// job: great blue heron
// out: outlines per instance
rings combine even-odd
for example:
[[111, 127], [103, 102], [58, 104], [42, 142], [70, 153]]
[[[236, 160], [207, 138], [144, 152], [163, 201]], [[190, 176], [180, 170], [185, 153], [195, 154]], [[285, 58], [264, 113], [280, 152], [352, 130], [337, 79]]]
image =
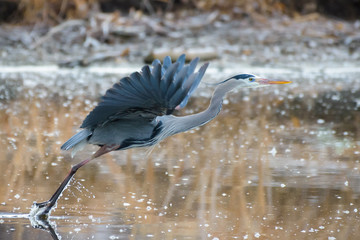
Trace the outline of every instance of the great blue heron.
[[165, 57], [162, 65], [159, 60], [155, 60], [151, 66], [144, 66], [140, 72], [134, 72], [128, 77], [123, 78], [105, 93], [100, 102], [86, 117], [81, 126], [83, 130], [73, 136], [62, 145], [61, 149], [66, 150], [72, 149], [74, 153], [86, 144], [93, 144], [101, 147], [91, 157], [73, 166], [70, 172], [53, 195], [48, 201], [40, 203], [33, 203], [33, 213], [37, 216], [46, 216], [51, 211], [57, 200], [77, 170], [92, 160], [106, 153], [117, 150], [124, 150], [129, 148], [151, 146], [170, 136], [205, 124], [217, 116], [221, 109], [223, 98], [226, 93], [237, 87], [257, 87], [269, 84], [281, 84], [290, 83], [290, 81], [280, 80], [272, 80], [261, 78], [251, 74], [239, 74], [217, 83], [209, 107], [204, 111], [196, 114], [180, 117], [171, 115], [175, 109], [182, 108], [186, 105], [190, 96], [198, 86], [208, 66], [206, 62], [196, 73], [195, 71], [199, 58], [193, 59], [189, 64], [185, 66], [185, 55], [181, 55], [173, 64], [169, 56]]

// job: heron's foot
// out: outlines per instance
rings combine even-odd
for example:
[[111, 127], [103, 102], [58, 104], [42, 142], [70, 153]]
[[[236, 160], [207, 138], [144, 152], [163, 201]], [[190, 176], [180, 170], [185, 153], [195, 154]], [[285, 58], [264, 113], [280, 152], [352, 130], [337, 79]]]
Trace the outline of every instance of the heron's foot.
[[56, 240], [61, 239], [57, 233], [56, 231], [55, 224], [49, 221], [48, 217], [50, 212], [46, 213], [42, 210], [46, 210], [46, 207], [49, 206], [49, 201], [46, 202], [38, 203], [34, 202], [34, 204], [33, 204], [29, 215], [29, 219], [32, 227], [44, 230], [50, 233], [52, 237], [52, 239]]
[[51, 208], [51, 203], [50, 201], [46, 201], [44, 202], [38, 203], [34, 202], [32, 206], [29, 214], [31, 218], [34, 218], [43, 220], [47, 220], [52, 207]]

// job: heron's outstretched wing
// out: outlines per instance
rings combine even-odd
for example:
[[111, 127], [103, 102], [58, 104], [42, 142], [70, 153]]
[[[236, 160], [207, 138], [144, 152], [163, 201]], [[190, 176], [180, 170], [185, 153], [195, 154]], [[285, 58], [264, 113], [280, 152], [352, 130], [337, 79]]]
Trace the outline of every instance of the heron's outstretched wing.
[[172, 63], [169, 56], [165, 57], [163, 64], [157, 59], [152, 63], [152, 67], [148, 66], [144, 66], [140, 72], [134, 72], [128, 77], [123, 78], [105, 93], [100, 102], [89, 114], [82, 123], [81, 128], [85, 128], [92, 129], [109, 121], [123, 118], [142, 117], [151, 119], [157, 116], [167, 114], [171, 114], [177, 106], [181, 107], [185, 106], [191, 94], [199, 84], [207, 68], [208, 63], [203, 65], [198, 72], [194, 72], [199, 59], [197, 57], [185, 66], [185, 55], [181, 55], [176, 62]]

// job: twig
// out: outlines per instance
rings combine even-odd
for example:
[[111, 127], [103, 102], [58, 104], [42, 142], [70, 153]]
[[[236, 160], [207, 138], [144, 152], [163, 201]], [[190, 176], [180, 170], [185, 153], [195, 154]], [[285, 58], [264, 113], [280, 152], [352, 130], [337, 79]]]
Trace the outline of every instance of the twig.
[[113, 52], [115, 51], [97, 53], [90, 56], [87, 56], [80, 59], [76, 59], [68, 61], [58, 63], [59, 66], [62, 67], [69, 67], [71, 68], [76, 66], [80, 66], [84, 67], [89, 65], [93, 63], [94, 62], [104, 61], [110, 59], [118, 57], [121, 57], [125, 56], [129, 54], [129, 50], [127, 47], [125, 50], [119, 51]]
[[82, 25], [86, 22], [82, 20], [69, 20], [54, 27], [45, 35], [39, 38], [35, 43], [30, 46], [30, 49], [32, 49], [36, 48], [41, 45], [45, 42], [52, 38], [52, 36], [59, 32], [63, 31], [65, 28], [74, 26], [78, 25]]

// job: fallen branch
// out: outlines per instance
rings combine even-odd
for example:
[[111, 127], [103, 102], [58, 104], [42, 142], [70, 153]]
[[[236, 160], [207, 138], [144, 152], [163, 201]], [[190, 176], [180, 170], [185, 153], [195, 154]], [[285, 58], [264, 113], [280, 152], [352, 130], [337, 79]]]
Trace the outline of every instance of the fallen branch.
[[80, 59], [75, 59], [68, 61], [58, 63], [59, 68], [60, 67], [66, 67], [71, 68], [77, 66], [85, 67], [95, 62], [103, 61], [118, 57], [123, 57], [128, 55], [129, 54], [129, 50], [128, 48], [124, 49], [125, 50], [114, 52], [115, 51], [97, 53], [90, 56], [86, 56]]
[[71, 27], [79, 25], [84, 25], [85, 23], [85, 21], [81, 20], [71, 20], [64, 22], [50, 29], [50, 31], [45, 35], [41, 37], [34, 43], [30, 46], [30, 49], [34, 49], [41, 45], [45, 42], [52, 38], [56, 33], [60, 32], [69, 27]]

